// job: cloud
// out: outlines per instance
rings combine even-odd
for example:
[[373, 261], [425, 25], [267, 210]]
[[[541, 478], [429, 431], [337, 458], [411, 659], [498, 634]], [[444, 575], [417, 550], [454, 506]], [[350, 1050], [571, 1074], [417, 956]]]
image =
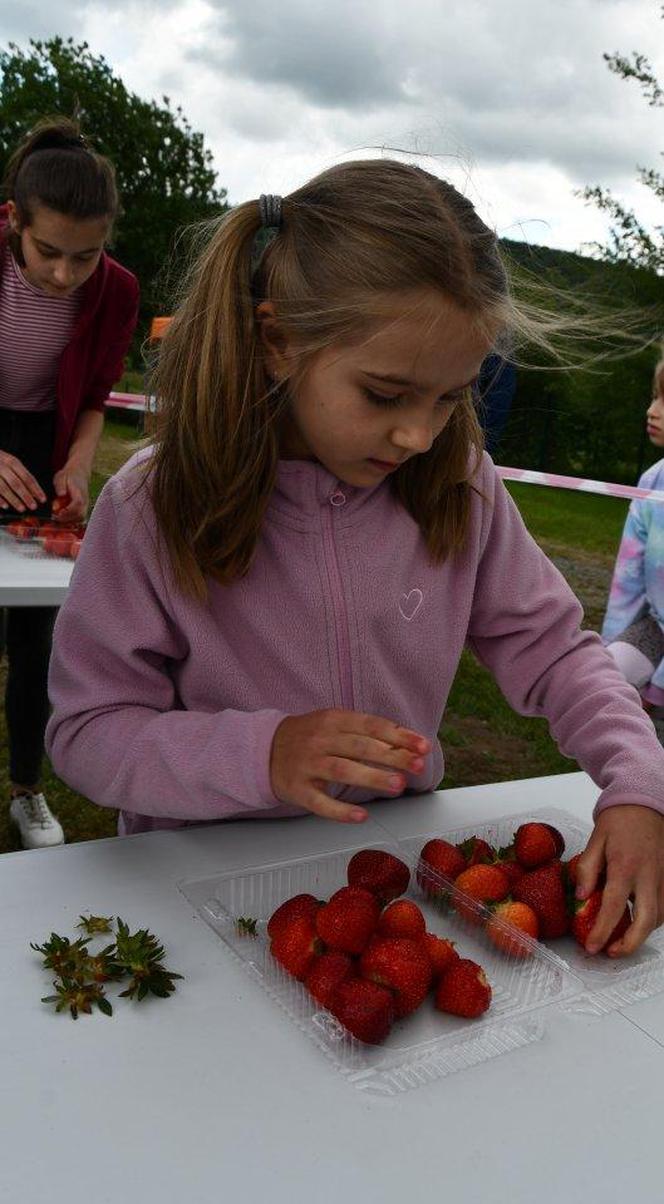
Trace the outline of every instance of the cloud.
[[597, 227], [606, 221], [573, 197], [573, 188], [601, 182], [622, 196], [633, 197], [636, 163], [656, 164], [661, 142], [661, 111], [649, 109], [636, 84], [613, 76], [603, 58], [603, 51], [642, 49], [664, 76], [664, 58], [651, 52], [661, 41], [662, 26], [651, 0], [524, 0], [409, 0], [279, 0], [162, 0], [116, 0], [111, 8], [99, 0], [60, 0], [56, 29], [45, 5], [28, 0], [0, 17], [0, 44], [57, 34], [88, 40], [93, 53], [104, 55], [129, 88], [148, 98], [168, 94], [213, 149], [220, 179], [234, 201], [269, 190], [288, 191], [319, 169], [363, 147], [394, 146], [411, 153], [436, 156], [437, 169], [480, 192], [495, 189], [494, 209], [499, 227], [536, 219], [556, 239], [572, 239], [576, 212], [579, 240], [601, 236]]

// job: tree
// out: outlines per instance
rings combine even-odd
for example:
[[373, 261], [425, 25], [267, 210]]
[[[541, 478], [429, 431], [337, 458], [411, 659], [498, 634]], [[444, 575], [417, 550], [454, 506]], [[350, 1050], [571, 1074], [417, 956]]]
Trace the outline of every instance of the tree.
[[[613, 221], [609, 234], [609, 242], [605, 245], [591, 244], [594, 250], [604, 258], [612, 262], [625, 261], [661, 274], [664, 270], [664, 226], [656, 226], [651, 234], [641, 224], [633, 211], [627, 209], [607, 190], [595, 186], [585, 188], [580, 194], [588, 201], [594, 202], [598, 207], [609, 214]], [[664, 92], [657, 79], [650, 63], [644, 55], [632, 51], [631, 58], [616, 54], [603, 56], [611, 71], [625, 79], [635, 79], [641, 86], [650, 107], [664, 107]], [[660, 201], [664, 201], [664, 175], [653, 169], [638, 167], [638, 178]], [[660, 12], [664, 19], [664, 4]]]
[[114, 238], [113, 254], [136, 274], [141, 282], [143, 319], [160, 312], [167, 303], [163, 269], [173, 254], [176, 232], [184, 226], [226, 210], [226, 191], [216, 188], [211, 152], [205, 148], [203, 134], [193, 131], [179, 105], [173, 110], [168, 97], [163, 96], [161, 105], [130, 93], [102, 56], [93, 56], [87, 44], [55, 37], [47, 41], [31, 41], [28, 53], [11, 42], [7, 49], [0, 48], [0, 179], [3, 175], [9, 155], [38, 118], [54, 114], [79, 117], [82, 129], [96, 150], [108, 156], [115, 164], [122, 207]]

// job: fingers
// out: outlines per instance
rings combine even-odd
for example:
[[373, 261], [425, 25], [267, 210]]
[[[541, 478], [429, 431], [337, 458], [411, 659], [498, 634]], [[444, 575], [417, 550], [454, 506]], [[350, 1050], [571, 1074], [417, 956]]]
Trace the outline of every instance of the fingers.
[[26, 509], [35, 509], [39, 503], [43, 504], [46, 500], [46, 496], [34, 477], [17, 458], [6, 453], [0, 453], [0, 505], [3, 509], [12, 508], [20, 512]]
[[307, 810], [324, 818], [347, 823], [358, 823], [366, 821], [369, 813], [363, 808], [334, 799], [324, 791], [322, 782], [312, 785], [306, 796], [306, 800], [300, 804]]
[[605, 852], [604, 843], [595, 832], [591, 838], [584, 852], [577, 863], [576, 874], [577, 879], [575, 892], [576, 898], [582, 900], [588, 898], [597, 885], [605, 864]]
[[337, 755], [356, 760], [373, 763], [393, 769], [408, 771], [412, 773], [420, 773], [424, 767], [424, 757], [405, 748], [398, 748], [379, 740], [366, 736], [352, 734], [339, 736], [337, 747]]
[[403, 748], [420, 755], [425, 755], [432, 749], [429, 741], [418, 733], [377, 716], [353, 712], [336, 712], [336, 714], [343, 717], [344, 730], [359, 733], [397, 748]]
[[430, 742], [419, 734], [380, 717], [335, 709], [329, 709], [303, 715], [289, 716], [278, 726], [273, 739], [270, 761], [270, 774], [273, 792], [277, 798], [342, 822], [360, 822], [368, 816], [365, 810], [331, 798], [325, 787], [331, 783], [363, 789], [378, 797], [394, 796], [403, 792], [407, 782], [406, 773], [421, 773], [424, 767], [424, 754], [430, 750]]

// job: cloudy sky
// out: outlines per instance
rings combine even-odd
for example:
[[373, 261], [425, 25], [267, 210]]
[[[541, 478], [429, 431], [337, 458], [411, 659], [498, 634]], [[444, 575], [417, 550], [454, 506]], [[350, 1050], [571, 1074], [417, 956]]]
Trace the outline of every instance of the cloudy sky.
[[128, 87], [148, 99], [167, 94], [205, 136], [231, 203], [269, 191], [285, 193], [319, 170], [346, 156], [380, 153], [380, 147], [398, 148], [441, 173], [459, 185], [502, 236], [573, 249], [605, 235], [606, 219], [574, 196], [574, 189], [597, 182], [607, 185], [649, 225], [662, 219], [649, 192], [635, 182], [635, 165], [661, 166], [662, 110], [648, 108], [637, 84], [621, 80], [607, 69], [602, 52], [641, 50], [664, 78], [664, 26], [658, 0], [158, 0], [58, 0], [0, 0], [0, 45], [59, 35], [88, 40], [92, 53], [103, 54]]

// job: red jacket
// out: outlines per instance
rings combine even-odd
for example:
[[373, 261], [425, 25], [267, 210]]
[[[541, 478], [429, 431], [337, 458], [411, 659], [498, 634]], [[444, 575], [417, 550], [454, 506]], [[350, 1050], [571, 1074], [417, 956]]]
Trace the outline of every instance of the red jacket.
[[[132, 338], [138, 317], [139, 286], [136, 276], [103, 252], [98, 267], [82, 287], [81, 309], [71, 337], [61, 356], [56, 387], [56, 424], [52, 466], [56, 472], [65, 464], [78, 416], [83, 410], [92, 409], [103, 413], [105, 401], [113, 385], [122, 374], [125, 356]], [[0, 238], [4, 237], [7, 227], [7, 206], [0, 206]]]

